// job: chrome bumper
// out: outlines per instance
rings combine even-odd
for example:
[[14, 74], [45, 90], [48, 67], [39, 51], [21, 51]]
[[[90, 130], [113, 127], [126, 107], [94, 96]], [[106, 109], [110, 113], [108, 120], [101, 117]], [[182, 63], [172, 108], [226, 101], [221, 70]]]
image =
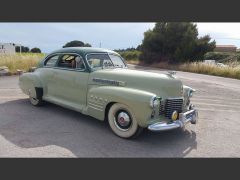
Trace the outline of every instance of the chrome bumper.
[[180, 113], [179, 115], [179, 119], [175, 121], [169, 123], [163, 122], [158, 122], [148, 126], [148, 129], [152, 131], [164, 131], [179, 128], [185, 128], [185, 125], [190, 122], [193, 124], [196, 124], [198, 119], [198, 114], [197, 110], [193, 109], [194, 110], [190, 110], [184, 113]]

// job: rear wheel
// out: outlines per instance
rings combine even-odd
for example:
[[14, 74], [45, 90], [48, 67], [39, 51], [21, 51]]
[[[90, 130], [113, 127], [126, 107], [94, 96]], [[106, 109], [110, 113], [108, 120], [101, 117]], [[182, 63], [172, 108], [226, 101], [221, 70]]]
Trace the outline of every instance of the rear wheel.
[[35, 88], [33, 91], [29, 90], [29, 99], [31, 104], [35, 106], [39, 106], [43, 105], [42, 94], [42, 89], [40, 88]]
[[36, 106], [40, 106], [44, 103], [43, 102], [42, 98], [37, 99], [39, 98], [29, 96], [30, 101], [32, 105]]
[[139, 127], [139, 126], [136, 119], [134, 115], [128, 107], [128, 106], [118, 103], [114, 104], [113, 104], [108, 113], [108, 121], [111, 128], [114, 133], [120, 137], [125, 138], [132, 138], [136, 137], [142, 132], [143, 128]]

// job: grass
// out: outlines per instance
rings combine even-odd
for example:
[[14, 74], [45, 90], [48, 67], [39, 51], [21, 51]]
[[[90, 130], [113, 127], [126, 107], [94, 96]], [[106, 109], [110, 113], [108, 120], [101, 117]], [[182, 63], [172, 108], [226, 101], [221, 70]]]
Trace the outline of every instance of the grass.
[[201, 62], [185, 63], [178, 65], [171, 65], [167, 63], [156, 63], [148, 65], [145, 64], [139, 61], [133, 60], [129, 60], [127, 61], [130, 65], [131, 64], [146, 66], [164, 69], [175, 70], [183, 71], [187, 72], [191, 72], [195, 73], [211, 75], [225, 77], [237, 79], [240, 79], [240, 62], [238, 61], [229, 62], [225, 65], [227, 65], [227, 67], [219, 67], [215, 65], [212, 65]]
[[189, 63], [181, 64], [178, 68], [178, 70], [190, 72], [204, 74], [212, 75], [216, 76], [227, 77], [231, 78], [240, 79], [240, 66], [230, 67], [232, 66], [223, 67], [219, 67], [214, 65], [210, 65], [199, 62], [194, 62], [196, 63]]
[[21, 54], [18, 53], [14, 54], [10, 54], [0, 55], [0, 67], [5, 66], [9, 68], [10, 74], [16, 74], [17, 70], [29, 71], [31, 67], [36, 67], [38, 63], [44, 56], [44, 54], [36, 53], [23, 53]]
[[[213, 65], [206, 64], [201, 62], [187, 63], [182, 64], [178, 65], [170, 65], [166, 63], [157, 63], [149, 65], [144, 64], [142, 63], [137, 59], [133, 56], [135, 58], [131, 59], [127, 59], [127, 63], [132, 64], [147, 66], [155, 67], [165, 69], [177, 70], [196, 73], [212, 75], [226, 77], [238, 79], [240, 79], [240, 62], [238, 61], [234, 61], [228, 62], [227, 67], [220, 67]], [[9, 55], [0, 55], [0, 67], [5, 66], [9, 68], [10, 74], [16, 74], [18, 69], [21, 70], [28, 72], [29, 71], [31, 67], [33, 67], [37, 66], [38, 62], [44, 57], [44, 54], [30, 53], [21, 53], [23, 54], [15, 53], [17, 54]]]

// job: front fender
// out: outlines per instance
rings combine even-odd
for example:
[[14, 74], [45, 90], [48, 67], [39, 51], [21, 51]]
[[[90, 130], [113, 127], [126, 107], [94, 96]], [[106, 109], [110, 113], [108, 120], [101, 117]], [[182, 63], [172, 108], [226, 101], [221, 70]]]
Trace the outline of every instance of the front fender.
[[190, 98], [191, 98], [193, 93], [197, 91], [196, 90], [188, 86], [184, 85], [183, 86], [183, 90], [184, 104], [184, 110], [186, 111], [187, 110], [189, 105], [190, 105]]
[[146, 127], [148, 123], [147, 122], [150, 117], [152, 112], [152, 108], [150, 106], [150, 101], [153, 96], [155, 96], [155, 94], [148, 92], [140, 90], [129, 88], [124, 87], [108, 86], [100, 86], [96, 87], [91, 87], [88, 93], [87, 100], [87, 107], [88, 114], [98, 119], [103, 120], [104, 120], [106, 107], [110, 103], [121, 103], [127, 105], [134, 114], [137, 120], [138, 120], [138, 124], [143, 127]]

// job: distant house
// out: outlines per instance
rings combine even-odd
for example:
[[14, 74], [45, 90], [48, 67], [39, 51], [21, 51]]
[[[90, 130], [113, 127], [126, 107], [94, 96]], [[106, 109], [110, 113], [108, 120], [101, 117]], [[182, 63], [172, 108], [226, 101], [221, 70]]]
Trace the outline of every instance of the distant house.
[[213, 50], [216, 52], [236, 52], [237, 51], [237, 47], [234, 45], [216, 45], [215, 49]]
[[15, 48], [15, 44], [11, 43], [0, 43], [0, 54], [14, 54], [16, 52]]

